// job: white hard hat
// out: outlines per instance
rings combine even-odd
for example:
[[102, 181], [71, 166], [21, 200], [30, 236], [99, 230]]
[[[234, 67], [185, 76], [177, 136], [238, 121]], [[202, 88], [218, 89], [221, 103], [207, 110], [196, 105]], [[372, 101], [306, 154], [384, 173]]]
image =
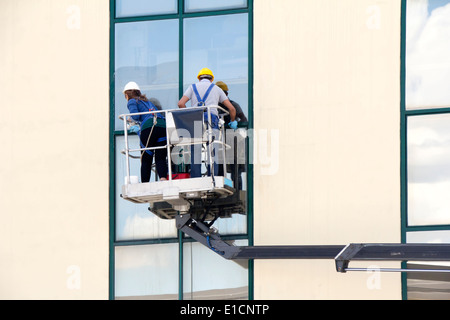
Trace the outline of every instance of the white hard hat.
[[140, 92], [140, 89], [137, 83], [135, 82], [128, 82], [125, 86], [123, 90], [123, 92], [127, 91], [128, 90], [139, 90]]

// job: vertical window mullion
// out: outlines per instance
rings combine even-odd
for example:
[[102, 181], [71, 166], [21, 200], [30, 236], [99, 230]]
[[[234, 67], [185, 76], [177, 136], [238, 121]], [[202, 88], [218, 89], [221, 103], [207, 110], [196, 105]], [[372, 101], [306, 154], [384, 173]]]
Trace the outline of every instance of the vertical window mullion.
[[183, 55], [184, 47], [184, 26], [183, 22], [184, 4], [184, 0], [179, 0], [178, 4], [179, 26], [179, 98], [181, 98], [183, 94], [183, 80], [184, 74], [183, 70], [184, 64], [184, 59]]
[[[183, 59], [184, 37], [183, 15], [184, 9], [184, 0], [178, 0], [179, 29], [179, 71], [178, 69], [179, 75], [179, 87], [178, 94], [180, 99], [183, 94], [183, 77], [184, 77], [183, 73], [184, 57]], [[178, 300], [183, 300], [184, 291], [183, 280], [184, 282], [183, 271], [184, 267], [183, 242], [184, 237], [182, 231], [179, 231], [179, 244], [178, 248], [179, 252], [179, 266], [178, 270], [179, 274], [178, 276], [179, 282], [179, 291]]]
[[[402, 243], [435, 242], [448, 243], [450, 227], [448, 215], [444, 214], [448, 206], [444, 191], [450, 183], [450, 176], [445, 156], [449, 157], [450, 151], [446, 142], [450, 133], [445, 122], [450, 123], [450, 97], [447, 93], [446, 84], [450, 78], [449, 67], [449, 49], [444, 44], [450, 26], [447, 22], [450, 14], [450, 1], [432, 0], [425, 2], [417, 0], [401, 0], [402, 13], [401, 20], [401, 146], [401, 193]], [[428, 293], [425, 299], [432, 298], [434, 293], [441, 297], [445, 290], [435, 292], [425, 278], [416, 277], [414, 282], [416, 298], [421, 289], [426, 289]], [[402, 274], [402, 299], [415, 299], [407, 295], [410, 291], [407, 275]], [[441, 284], [448, 283], [445, 279], [433, 279]], [[414, 262], [404, 262], [401, 267], [405, 268]]]

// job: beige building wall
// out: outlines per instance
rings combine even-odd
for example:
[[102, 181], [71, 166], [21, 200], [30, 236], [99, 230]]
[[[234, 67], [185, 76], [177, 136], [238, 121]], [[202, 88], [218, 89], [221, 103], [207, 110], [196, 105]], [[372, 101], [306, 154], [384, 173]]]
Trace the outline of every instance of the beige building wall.
[[[255, 135], [267, 129], [276, 142], [276, 131], [279, 135], [279, 150], [274, 142], [267, 149], [280, 157], [264, 157], [263, 139], [256, 144], [255, 157], [254, 205], [255, 245], [285, 244], [290, 245], [345, 245], [351, 243], [400, 243], [400, 32], [401, 0], [254, 0], [254, 101]], [[255, 261], [255, 299], [401, 299], [400, 274], [336, 273], [333, 260]], [[376, 262], [376, 266], [400, 266], [396, 263]], [[362, 265], [350, 263], [350, 267]], [[369, 262], [362, 266], [375, 265]]]
[[0, 186], [0, 299], [108, 299], [108, 218], [109, 160], [108, 156], [109, 108], [109, 0], [1, 0], [0, 5], [0, 111], [0, 143], [1, 147]]
[[[400, 72], [400, 0], [254, 0], [254, 110], [257, 141], [254, 190], [255, 218], [255, 244], [346, 244], [354, 242], [400, 242]], [[108, 299], [109, 130], [109, 0], [1, 0], [0, 5], [0, 143], [2, 147], [0, 173], [0, 299]], [[399, 273], [377, 275], [361, 273], [337, 274], [332, 261], [255, 261], [255, 299], [400, 299], [401, 285]], [[257, 153], [264, 153], [262, 134], [267, 128], [280, 143], [268, 146], [279, 155], [268, 160]]]

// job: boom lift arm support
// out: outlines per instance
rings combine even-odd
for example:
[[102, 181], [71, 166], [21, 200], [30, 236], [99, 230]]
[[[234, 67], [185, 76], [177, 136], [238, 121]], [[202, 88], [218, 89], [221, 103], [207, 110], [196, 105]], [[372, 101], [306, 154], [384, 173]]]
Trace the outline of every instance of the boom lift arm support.
[[[235, 156], [235, 180], [232, 187], [228, 185], [227, 180], [224, 176], [215, 176], [213, 171], [210, 177], [194, 178], [183, 180], [173, 180], [171, 170], [169, 165], [169, 180], [152, 183], [131, 184], [130, 179], [129, 156], [132, 151], [143, 151], [143, 149], [129, 149], [127, 139], [127, 118], [130, 114], [119, 117], [124, 121], [127, 181], [122, 190], [122, 197], [134, 203], [153, 203], [152, 210], [157, 216], [167, 219], [176, 219], [177, 228], [224, 258], [232, 260], [247, 259], [334, 259], [337, 272], [344, 273], [348, 271], [362, 271], [368, 269], [356, 268], [349, 268], [349, 263], [356, 260], [371, 261], [450, 261], [450, 244], [373, 244], [325, 245], [271, 246], [236, 246], [221, 239], [217, 230], [211, 226], [218, 217], [228, 217], [235, 213], [244, 214], [241, 191], [239, 187], [237, 164]], [[169, 129], [177, 131], [179, 127], [172, 125], [166, 128], [168, 160], [171, 164], [171, 148], [176, 145], [183, 146], [206, 142], [207, 158], [211, 167], [213, 163], [212, 142], [222, 146], [223, 159], [226, 159], [225, 154], [227, 147], [222, 128], [221, 138], [217, 141], [213, 140], [211, 130], [206, 130], [207, 140], [201, 135], [200, 140], [190, 140], [186, 142], [177, 135], [172, 139]], [[177, 110], [152, 111], [147, 113], [164, 113], [166, 120], [171, 115], [175, 124], [175, 119], [181, 120], [180, 115], [191, 117], [198, 113], [198, 118], [202, 124], [205, 110], [208, 114], [209, 123], [211, 123], [211, 106], [203, 108], [192, 108], [189, 112]], [[450, 270], [379, 269], [380, 271], [421, 272], [450, 272]], [[211, 199], [215, 200], [205, 207], [203, 202]], [[237, 155], [237, 144], [235, 136], [234, 155]], [[145, 149], [154, 149], [162, 147], [153, 147]], [[223, 171], [227, 172], [224, 164]]]

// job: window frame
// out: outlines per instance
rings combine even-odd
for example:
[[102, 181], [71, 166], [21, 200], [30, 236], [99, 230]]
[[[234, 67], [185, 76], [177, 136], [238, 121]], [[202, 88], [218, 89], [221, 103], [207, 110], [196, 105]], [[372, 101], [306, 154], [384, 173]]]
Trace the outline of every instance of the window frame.
[[[184, 13], [184, 0], [178, 0], [178, 12], [174, 14], [149, 15], [126, 17], [116, 17], [116, 0], [110, 0], [110, 42], [109, 46], [110, 56], [109, 70], [110, 90], [110, 116], [109, 139], [109, 158], [110, 162], [109, 173], [110, 178], [109, 189], [109, 300], [115, 300], [115, 248], [119, 246], [129, 246], [172, 243], [178, 243], [179, 264], [178, 269], [178, 299], [183, 301], [183, 244], [194, 240], [183, 237], [183, 233], [178, 230], [176, 238], [146, 240], [116, 241], [116, 214], [115, 209], [116, 205], [116, 163], [115, 159], [116, 151], [115, 141], [117, 136], [125, 135], [123, 130], [115, 130], [115, 49], [115, 24], [120, 23], [172, 19], [179, 19], [179, 79], [179, 99], [183, 94], [183, 57], [184, 25], [183, 20], [188, 18], [247, 13], [248, 17], [248, 118], [248, 129], [253, 129], [253, 4], [253, 0], [248, 0], [246, 8], [220, 10]], [[253, 166], [250, 162], [247, 168], [248, 191], [247, 196], [247, 234], [222, 236], [223, 240], [247, 240], [250, 247], [253, 244]], [[248, 299], [253, 301], [254, 295], [254, 273], [253, 262], [251, 259], [248, 264]], [[251, 148], [247, 147], [247, 156], [251, 158]]]
[[[408, 225], [408, 175], [407, 168], [408, 164], [407, 151], [407, 125], [409, 117], [420, 116], [427, 116], [450, 113], [450, 107], [436, 108], [421, 108], [407, 109], [406, 104], [406, 51], [407, 7], [408, 0], [401, 0], [401, 66], [400, 75], [401, 81], [400, 86], [401, 108], [400, 127], [401, 161], [400, 165], [401, 175], [401, 243], [407, 243], [407, 237], [408, 233], [426, 231], [450, 231], [450, 224], [430, 225], [418, 225], [412, 226]], [[407, 274], [402, 272], [402, 300], [408, 300], [407, 289]], [[402, 261], [402, 268], [407, 268], [407, 263]]]

